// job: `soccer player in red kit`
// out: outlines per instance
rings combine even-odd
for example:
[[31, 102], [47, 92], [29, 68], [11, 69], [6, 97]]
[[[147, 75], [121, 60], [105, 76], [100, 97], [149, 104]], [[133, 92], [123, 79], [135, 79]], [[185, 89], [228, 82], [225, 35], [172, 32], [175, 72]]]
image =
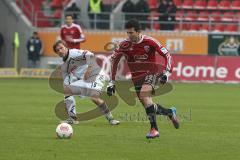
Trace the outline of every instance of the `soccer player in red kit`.
[[[163, 46], [159, 42], [153, 38], [149, 36], [141, 34], [140, 29], [140, 23], [136, 20], [130, 20], [125, 24], [125, 28], [128, 36], [128, 39], [123, 40], [119, 45], [119, 46], [114, 52], [111, 58], [112, 67], [111, 80], [107, 88], [107, 93], [110, 97], [115, 91], [115, 77], [117, 69], [118, 63], [122, 56], [125, 56], [128, 64], [129, 69], [132, 75], [132, 80], [135, 87], [136, 92], [140, 101], [144, 107], [147, 115], [150, 122], [151, 127], [150, 131], [146, 136], [146, 138], [151, 138], [160, 137], [156, 121], [156, 114], [168, 116], [177, 130], [179, 127], [179, 122], [177, 118], [176, 111], [176, 107], [165, 108], [159, 104], [154, 103], [151, 96], [154, 94], [154, 88], [157, 81], [164, 84], [168, 81], [168, 78], [172, 71], [172, 58], [168, 50]], [[166, 63], [162, 70], [156, 59], [156, 53], [157, 53], [165, 59]]]
[[61, 27], [60, 34], [62, 40], [66, 43], [68, 48], [73, 49], [80, 49], [80, 43], [81, 43], [85, 41], [85, 37], [82, 30], [80, 26], [74, 23], [73, 24], [73, 19], [72, 15], [67, 15], [66, 14], [65, 19], [66, 24], [65, 24]]

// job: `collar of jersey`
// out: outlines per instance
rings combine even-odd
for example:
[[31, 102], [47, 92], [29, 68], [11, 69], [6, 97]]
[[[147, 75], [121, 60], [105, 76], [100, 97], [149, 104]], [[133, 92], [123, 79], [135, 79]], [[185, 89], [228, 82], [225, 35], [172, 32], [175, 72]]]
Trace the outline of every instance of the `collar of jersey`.
[[65, 26], [66, 28], [70, 28], [74, 26], [74, 23], [72, 23], [69, 27], [66, 23]]
[[68, 59], [69, 55], [69, 50], [68, 48], [67, 56], [62, 58], [64, 59], [63, 60], [64, 62]]
[[144, 35], [140, 35], [141, 37], [139, 41], [137, 42], [131, 42], [134, 44], [138, 44], [142, 42], [144, 37]]

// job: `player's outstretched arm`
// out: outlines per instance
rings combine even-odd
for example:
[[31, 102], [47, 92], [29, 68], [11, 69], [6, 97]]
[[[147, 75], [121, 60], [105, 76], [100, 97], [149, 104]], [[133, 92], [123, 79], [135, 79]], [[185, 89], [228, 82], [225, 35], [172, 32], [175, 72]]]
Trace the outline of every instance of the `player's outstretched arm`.
[[172, 70], [172, 66], [173, 62], [172, 57], [168, 50], [158, 42], [157, 41], [153, 41], [155, 42], [154, 46], [155, 45], [156, 50], [159, 54], [160, 55], [165, 59], [165, 69], [162, 71], [161, 72], [158, 77], [158, 81], [163, 84], [167, 83], [170, 75], [171, 75]]
[[107, 87], [107, 93], [110, 97], [111, 96], [115, 93], [116, 86], [115, 85], [115, 76], [117, 71], [117, 67], [120, 60], [122, 56], [122, 53], [120, 52], [115, 51], [112, 55], [110, 60], [111, 66], [110, 75], [110, 79], [109, 83]]

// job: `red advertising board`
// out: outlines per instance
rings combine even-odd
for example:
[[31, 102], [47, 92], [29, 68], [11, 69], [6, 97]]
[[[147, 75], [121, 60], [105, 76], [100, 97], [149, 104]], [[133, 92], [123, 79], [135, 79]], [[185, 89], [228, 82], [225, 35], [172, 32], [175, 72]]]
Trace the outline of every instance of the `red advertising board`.
[[240, 57], [233, 57], [211, 56], [189, 56], [177, 55], [173, 55], [174, 61], [174, 67], [171, 79], [175, 81], [191, 81], [196, 82], [203, 81], [208, 82], [206, 81], [213, 82], [233, 82], [240, 83]]
[[232, 82], [238, 82], [239, 84], [240, 80], [240, 57], [234, 57], [236, 56], [228, 57], [224, 57], [220, 56], [218, 57], [217, 66], [218, 68], [222, 67], [224, 71], [225, 69], [226, 71], [226, 75], [223, 75], [223, 77], [217, 77], [216, 81], [223, 81], [227, 82], [225, 81]]
[[215, 63], [215, 57], [209, 56], [189, 56], [173, 55], [174, 62], [174, 66], [173, 73], [171, 77], [172, 80], [181, 81], [205, 81], [210, 80], [210, 81], [214, 80], [215, 76], [215, 71], [214, 67]]
[[[170, 76], [170, 80], [176, 81], [187, 82], [223, 82], [240, 83], [240, 57], [236, 56], [220, 56], [198, 55], [178, 55], [172, 54], [173, 58], [174, 64], [172, 75]], [[125, 63], [120, 63], [118, 70], [117, 77], [124, 77], [128, 79], [131, 78], [128, 67]], [[104, 61], [104, 65], [106, 69], [106, 73], [109, 73], [110, 65], [109, 59], [108, 59], [106, 53], [105, 55], [101, 54], [97, 54], [97, 57]], [[163, 58], [159, 58], [159, 64], [163, 64]]]

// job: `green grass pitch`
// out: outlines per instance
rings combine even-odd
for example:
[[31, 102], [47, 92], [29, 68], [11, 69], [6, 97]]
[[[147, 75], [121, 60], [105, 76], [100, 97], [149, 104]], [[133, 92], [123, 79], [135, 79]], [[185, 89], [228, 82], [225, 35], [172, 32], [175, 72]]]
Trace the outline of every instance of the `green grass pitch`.
[[[55, 135], [55, 129], [58, 123], [58, 118], [55, 116], [54, 107], [56, 103], [62, 100], [63, 95], [54, 91], [49, 87], [47, 79], [0, 79], [0, 160], [116, 160], [204, 160], [227, 160], [240, 159], [240, 86], [227, 84], [190, 84], [174, 83], [174, 90], [166, 95], [153, 98], [166, 106], [176, 105], [181, 121], [181, 128], [178, 130], [174, 129], [170, 122], [163, 117], [158, 117], [158, 123], [160, 130], [161, 138], [147, 141], [145, 135], [149, 129], [149, 124], [144, 119], [144, 113], [143, 107], [138, 102], [136, 106], [129, 106], [121, 100], [119, 105], [113, 112], [116, 118], [121, 120], [120, 126], [110, 126], [103, 117], [98, 118], [73, 126], [74, 132], [72, 139], [66, 140], [57, 139]], [[78, 101], [77, 111], [82, 112], [92, 108], [93, 104], [86, 100]], [[142, 121], [135, 117], [137, 113], [143, 118]]]

